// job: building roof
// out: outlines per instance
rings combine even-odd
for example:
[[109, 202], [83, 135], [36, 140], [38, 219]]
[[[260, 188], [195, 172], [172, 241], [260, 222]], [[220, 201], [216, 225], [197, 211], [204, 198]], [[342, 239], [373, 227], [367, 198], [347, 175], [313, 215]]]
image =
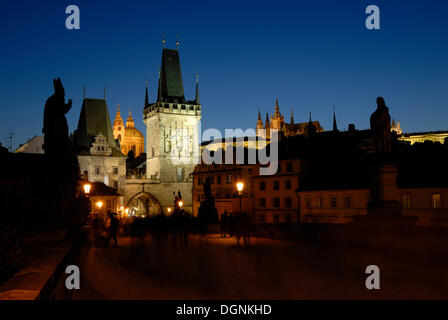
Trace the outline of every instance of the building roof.
[[92, 187], [91, 186], [90, 196], [96, 196], [94, 197], [101, 196], [122, 196], [117, 190], [113, 188], [108, 186], [102, 182], [88, 182], [90, 183]]
[[161, 71], [160, 75], [159, 82], [161, 97], [162, 101], [172, 102], [185, 103], [184, 91], [181, 71], [179, 54], [178, 50], [164, 48], [162, 54], [162, 62]]
[[44, 136], [36, 136], [29, 140], [25, 143], [20, 145], [17, 149], [12, 152], [16, 153], [31, 153], [44, 154], [43, 146], [44, 142]]
[[114, 138], [109, 114], [106, 101], [102, 99], [84, 98], [75, 137], [75, 145], [80, 149], [81, 153], [89, 152], [92, 142], [94, 142], [96, 135], [103, 134], [108, 144], [112, 149], [112, 156], [124, 156], [119, 149]]

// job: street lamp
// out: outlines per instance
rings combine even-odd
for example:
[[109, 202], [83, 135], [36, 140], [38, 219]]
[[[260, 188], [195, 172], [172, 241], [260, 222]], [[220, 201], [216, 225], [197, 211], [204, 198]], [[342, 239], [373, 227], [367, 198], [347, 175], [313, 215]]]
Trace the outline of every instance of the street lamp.
[[170, 206], [167, 210], [170, 215], [172, 209], [171, 208]]
[[99, 209], [101, 209], [102, 205], [103, 205], [102, 201], [98, 201], [96, 204]]
[[85, 184], [83, 185], [84, 191], [88, 198], [91, 188], [91, 184]]
[[242, 212], [242, 195], [244, 187], [244, 183], [242, 181], [238, 181], [236, 184], [237, 189], [240, 201], [240, 215]]

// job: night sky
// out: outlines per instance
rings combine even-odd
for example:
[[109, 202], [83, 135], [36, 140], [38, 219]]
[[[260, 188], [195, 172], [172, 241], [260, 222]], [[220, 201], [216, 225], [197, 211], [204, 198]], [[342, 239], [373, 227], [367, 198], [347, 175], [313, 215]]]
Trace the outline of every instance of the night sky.
[[[349, 123], [355, 123], [357, 128], [368, 128], [370, 115], [376, 107], [375, 98], [382, 95], [390, 109], [391, 116], [399, 119], [404, 132], [448, 130], [448, 25], [446, 21], [448, 5], [446, 1], [357, 0], [275, 1], [127, 1], [73, 0], [44, 1], [0, 0], [0, 142], [6, 146], [9, 131], [14, 133], [14, 148], [35, 135], [41, 135], [44, 102], [53, 92], [52, 79], [60, 76], [66, 91], [66, 98], [73, 98], [73, 107], [68, 116], [70, 131], [76, 129], [83, 96], [83, 84], [87, 84], [87, 97], [102, 98], [105, 84], [107, 88], [107, 101], [112, 122], [119, 102], [123, 119], [127, 118], [128, 107], [132, 107], [137, 128], [145, 133], [142, 114], [146, 76], [149, 80], [150, 100], [154, 100], [157, 93], [157, 71], [161, 61], [161, 35], [166, 34], [167, 47], [175, 48], [176, 36], [179, 36], [183, 78], [186, 98], [194, 98], [195, 70], [199, 73], [201, 103], [203, 107], [203, 128], [255, 128], [259, 107], [264, 119], [268, 110], [272, 114], [276, 96], [288, 122], [292, 107], [296, 123], [307, 121], [309, 112], [326, 129], [331, 129], [333, 105], [336, 109], [339, 129], [346, 129]], [[365, 25], [365, 8], [371, 4], [379, 5], [381, 12], [381, 30], [366, 30]], [[81, 15], [81, 30], [67, 30], [65, 8], [71, 4], [79, 5]]]

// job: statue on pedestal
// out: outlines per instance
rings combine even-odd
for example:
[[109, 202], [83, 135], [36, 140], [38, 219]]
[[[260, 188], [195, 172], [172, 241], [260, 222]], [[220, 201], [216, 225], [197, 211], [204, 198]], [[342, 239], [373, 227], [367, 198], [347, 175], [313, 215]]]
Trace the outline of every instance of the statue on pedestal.
[[59, 77], [58, 79], [53, 80], [54, 90], [54, 94], [47, 99], [44, 112], [44, 124], [43, 128], [44, 138], [44, 146], [45, 154], [51, 159], [62, 159], [68, 157], [71, 152], [68, 130], [68, 126], [65, 114], [72, 108], [72, 101], [71, 99], [65, 104], [65, 90]]

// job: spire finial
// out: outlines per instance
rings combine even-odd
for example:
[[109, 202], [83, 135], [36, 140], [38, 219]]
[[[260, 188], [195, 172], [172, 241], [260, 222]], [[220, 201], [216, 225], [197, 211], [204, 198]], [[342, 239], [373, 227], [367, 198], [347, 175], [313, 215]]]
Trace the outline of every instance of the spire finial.
[[165, 46], [166, 41], [164, 37], [165, 37], [165, 34], [162, 34], [162, 46], [164, 50]]
[[179, 40], [179, 36], [176, 36], [176, 42], [177, 50], [179, 50], [179, 44], [180, 44]]
[[118, 102], [117, 107], [118, 111], [117, 109], [118, 113], [120, 110], [120, 106], [119, 108], [120, 104]]
[[311, 112], [309, 112], [309, 122], [312, 122], [311, 117]]
[[291, 107], [291, 124], [295, 124], [294, 123], [293, 108], [292, 109]]

